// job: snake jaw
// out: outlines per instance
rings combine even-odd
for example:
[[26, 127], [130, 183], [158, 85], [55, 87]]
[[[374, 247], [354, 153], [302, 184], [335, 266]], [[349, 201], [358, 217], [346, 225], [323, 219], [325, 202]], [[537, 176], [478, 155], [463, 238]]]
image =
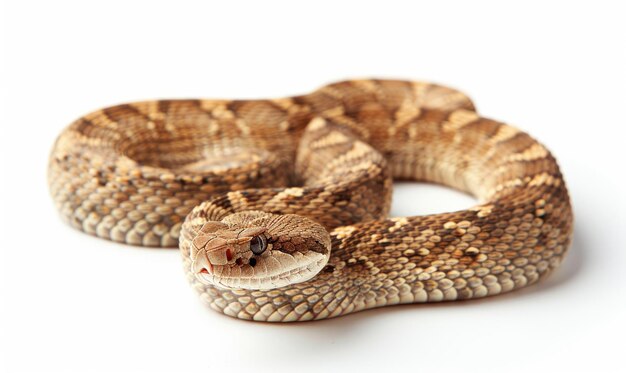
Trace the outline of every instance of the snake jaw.
[[222, 265], [214, 263], [203, 249], [195, 257], [192, 264], [192, 269], [197, 280], [206, 285], [210, 285], [225, 289], [268, 290], [306, 281], [312, 278], [327, 264], [329, 256], [314, 252], [288, 254], [279, 251], [269, 252], [257, 258], [258, 264], [254, 266], [247, 264], [237, 264], [236, 258], [234, 263]]
[[203, 284], [229, 289], [268, 290], [309, 280], [322, 270], [330, 258], [330, 236], [324, 228], [311, 220], [295, 215], [277, 215], [265, 213], [243, 213], [239, 215], [232, 215], [224, 221], [229, 222], [228, 226], [205, 223], [205, 227], [212, 226], [211, 231], [205, 228], [206, 233], [201, 231], [192, 241], [191, 257], [192, 261], [192, 270], [197, 280]]
[[215, 266], [213, 272], [205, 271], [206, 267], [193, 265], [197, 280], [206, 285], [211, 285], [223, 289], [269, 290], [310, 280], [327, 264], [329, 257], [316, 252], [298, 253], [292, 255], [280, 252], [276, 252], [268, 255], [266, 260], [254, 267], [248, 265], [240, 266]]
[[312, 220], [301, 216], [288, 214], [280, 215], [256, 211], [247, 211], [229, 215], [220, 222], [207, 222], [192, 240], [190, 254], [192, 261], [192, 271], [197, 280], [204, 284], [226, 289], [268, 290], [306, 281], [312, 278], [323, 269], [330, 257], [330, 236], [324, 227]]
[[[329, 256], [324, 255], [316, 252], [308, 252], [304, 254], [297, 253], [292, 257], [288, 254], [280, 253], [287, 258], [291, 257], [291, 260], [287, 259], [287, 261], [293, 261], [299, 263], [295, 266], [291, 267], [282, 266], [280, 273], [269, 276], [263, 278], [259, 278], [258, 285], [253, 289], [264, 290], [269, 290], [307, 281], [311, 279], [322, 270], [329, 260]], [[239, 288], [248, 288], [243, 286]]]

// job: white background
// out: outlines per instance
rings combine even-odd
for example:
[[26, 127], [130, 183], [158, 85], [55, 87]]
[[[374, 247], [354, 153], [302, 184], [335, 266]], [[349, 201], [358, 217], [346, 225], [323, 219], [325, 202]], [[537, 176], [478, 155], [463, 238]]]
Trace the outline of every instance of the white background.
[[[424, 2], [255, 2], [57, 1], [14, 1], [3, 5], [2, 22], [1, 191], [0, 251], [2, 256], [0, 366], [7, 371], [179, 371], [248, 372], [455, 371], [459, 372], [624, 371], [625, 300], [624, 131], [626, 124], [626, 28], [619, 2]], [[474, 99], [483, 115], [516, 124], [546, 144], [558, 158], [570, 188], [576, 215], [575, 242], [562, 268], [544, 283], [515, 293], [481, 301], [385, 308], [328, 321], [290, 325], [251, 323], [225, 317], [203, 306], [185, 281], [177, 251], [127, 247], [84, 235], [61, 223], [46, 191], [46, 161], [54, 139], [68, 123], [91, 110], [126, 101], [156, 98], [214, 97], [219, 98], [277, 97], [307, 92], [331, 81], [372, 76], [435, 81], [461, 89]], [[403, 184], [396, 189], [393, 214], [408, 215], [464, 208], [474, 203], [471, 198], [443, 188]]]

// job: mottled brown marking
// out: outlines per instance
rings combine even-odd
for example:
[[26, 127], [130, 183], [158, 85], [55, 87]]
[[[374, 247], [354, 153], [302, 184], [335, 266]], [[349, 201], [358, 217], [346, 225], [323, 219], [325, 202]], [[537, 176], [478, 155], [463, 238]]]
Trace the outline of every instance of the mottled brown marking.
[[[480, 117], [473, 120], [474, 103], [459, 91], [427, 83], [383, 80], [363, 80], [334, 83], [307, 95], [277, 100], [160, 100], [121, 105], [91, 113], [73, 123], [57, 140], [50, 158], [48, 179], [52, 196], [63, 218], [75, 227], [95, 236], [135, 245], [180, 247], [188, 279], [212, 308], [233, 317], [266, 321], [291, 321], [329, 318], [386, 305], [471, 299], [504, 293], [535, 283], [559, 266], [570, 245], [573, 226], [569, 195], [554, 157], [530, 136], [503, 123]], [[191, 271], [193, 242], [204, 225], [205, 234], [217, 228], [206, 221], [226, 221], [236, 213], [250, 210], [303, 215], [327, 227], [332, 247], [329, 263], [313, 279], [272, 290], [226, 290], [199, 283]], [[480, 199], [482, 204], [464, 211], [388, 220], [392, 178], [437, 182], [470, 192]], [[289, 217], [273, 218], [280, 229], [270, 237], [277, 249], [296, 255], [319, 249], [314, 238], [301, 235]], [[236, 262], [235, 252], [216, 259]], [[315, 117], [322, 118], [308, 129], [307, 124]]]

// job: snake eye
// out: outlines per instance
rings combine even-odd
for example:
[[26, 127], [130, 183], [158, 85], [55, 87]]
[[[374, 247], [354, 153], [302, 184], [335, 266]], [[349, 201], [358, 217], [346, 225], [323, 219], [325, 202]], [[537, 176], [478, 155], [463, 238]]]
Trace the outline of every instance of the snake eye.
[[252, 252], [256, 255], [260, 255], [261, 254], [266, 250], [267, 246], [267, 242], [264, 236], [263, 235], [260, 235], [253, 237], [251, 241], [250, 242], [250, 248]]

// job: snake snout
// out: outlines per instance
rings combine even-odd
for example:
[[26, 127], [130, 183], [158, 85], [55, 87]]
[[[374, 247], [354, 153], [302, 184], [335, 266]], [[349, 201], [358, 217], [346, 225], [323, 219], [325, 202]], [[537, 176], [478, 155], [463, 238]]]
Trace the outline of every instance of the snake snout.
[[214, 271], [213, 265], [207, 257], [206, 252], [202, 251], [197, 254], [193, 261], [193, 268], [194, 272], [198, 275], [213, 275]]
[[213, 276], [215, 273], [215, 266], [225, 266], [239, 263], [238, 258], [236, 258], [236, 251], [234, 247], [226, 246], [221, 247], [208, 250], [203, 250], [198, 253], [193, 263], [195, 273], [201, 278], [205, 276]]
[[221, 265], [232, 264], [233, 260], [235, 249], [231, 247], [225, 247], [214, 250], [208, 251], [207, 254], [208, 261], [213, 265]]

